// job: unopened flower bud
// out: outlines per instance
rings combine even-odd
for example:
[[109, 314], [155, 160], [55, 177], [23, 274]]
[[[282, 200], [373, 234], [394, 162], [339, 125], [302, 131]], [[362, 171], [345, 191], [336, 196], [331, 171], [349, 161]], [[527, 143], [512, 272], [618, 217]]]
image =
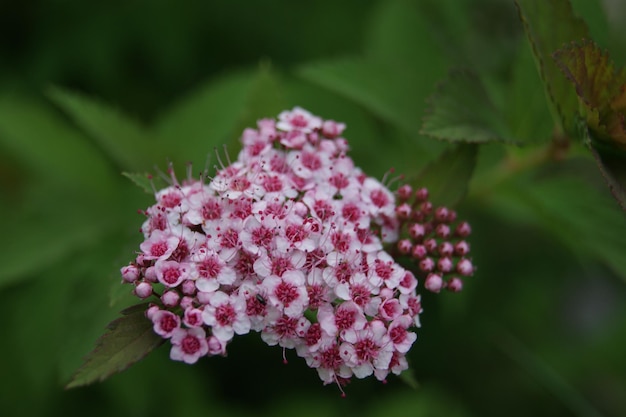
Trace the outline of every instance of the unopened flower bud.
[[424, 245], [429, 253], [435, 253], [435, 252], [437, 249], [438, 245], [436, 241], [436, 240], [431, 238], [424, 241]]
[[142, 299], [144, 299], [148, 297], [152, 294], [152, 285], [146, 282], [141, 282], [139, 283], [138, 283], [134, 290], [134, 294], [138, 297]]
[[132, 283], [134, 282], [139, 278], [140, 272], [136, 265], [131, 264], [121, 268], [121, 274], [124, 282]]
[[425, 258], [420, 261], [419, 266], [420, 270], [424, 272], [429, 272], [433, 270], [435, 265], [435, 264], [432, 258]]
[[421, 188], [416, 191], [415, 196], [416, 200], [420, 202], [424, 202], [428, 200], [429, 194], [428, 189], [426, 188]]
[[448, 225], [444, 224], [438, 224], [435, 230], [436, 235], [441, 238], [444, 239], [448, 238], [450, 235], [450, 228]]
[[193, 295], [196, 291], [196, 286], [194, 281], [192, 280], [185, 280], [182, 284], [182, 290], [183, 294], [188, 295]]
[[442, 223], [447, 222], [449, 213], [449, 209], [446, 207], [439, 207], [435, 210], [435, 214], [434, 216], [436, 221]]
[[144, 277], [146, 281], [156, 283], [158, 280], [155, 267], [151, 266], [146, 269], [146, 270], [144, 274]]
[[412, 188], [409, 184], [405, 184], [401, 186], [398, 189], [397, 193], [399, 200], [404, 201], [408, 200], [411, 196], [412, 192]]
[[164, 306], [169, 307], [173, 307], [177, 306], [180, 299], [180, 295], [175, 291], [165, 291], [161, 297], [161, 300]]
[[456, 234], [457, 235], [463, 238], [469, 236], [471, 232], [471, 227], [468, 222], [462, 222], [457, 225], [455, 232]]
[[458, 262], [457, 267], [456, 269], [458, 273], [464, 276], [469, 276], [473, 274], [474, 269], [472, 264], [470, 260], [465, 258], [463, 258]]
[[405, 255], [411, 252], [412, 248], [412, 244], [410, 240], [408, 239], [403, 239], [398, 242], [397, 246], [400, 253]]
[[409, 234], [414, 240], [418, 241], [423, 238], [425, 234], [425, 231], [424, 226], [418, 223], [413, 223], [409, 228]]
[[423, 245], [415, 245], [412, 250], [411, 253], [412, 257], [416, 259], [420, 259], [424, 258], [427, 254], [428, 252], [425, 246]]
[[427, 276], [427, 277], [424, 284], [425, 288], [430, 291], [435, 293], [439, 293], [441, 290], [443, 286], [443, 281], [441, 276], [437, 274], [432, 273]]
[[454, 253], [459, 256], [463, 256], [469, 253], [470, 249], [469, 244], [465, 241], [460, 241], [455, 244], [454, 249]]
[[459, 292], [461, 291], [463, 287], [463, 283], [461, 279], [457, 277], [452, 277], [454, 278], [450, 278], [447, 282], [447, 290], [451, 291], [452, 292]]
[[443, 242], [439, 245], [438, 250], [439, 254], [443, 257], [448, 257], [452, 256], [454, 250], [453, 245], [449, 242], [445, 241], [447, 242]]
[[409, 218], [411, 215], [411, 210], [412, 212], [410, 205], [406, 203], [404, 203], [395, 208], [396, 214], [400, 220], [404, 220]]
[[447, 257], [443, 257], [438, 260], [437, 265], [437, 269], [444, 274], [449, 272], [452, 271], [453, 267], [453, 263], [451, 259]]
[[432, 213], [433, 209], [433, 206], [431, 202], [427, 201], [424, 201], [420, 206], [420, 210], [424, 215], [428, 215]]

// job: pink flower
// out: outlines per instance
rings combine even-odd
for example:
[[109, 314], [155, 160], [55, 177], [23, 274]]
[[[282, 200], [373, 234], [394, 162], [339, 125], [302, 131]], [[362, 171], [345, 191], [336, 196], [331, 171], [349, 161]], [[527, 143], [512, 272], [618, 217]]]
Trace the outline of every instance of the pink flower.
[[180, 317], [172, 312], [165, 310], [159, 310], [151, 316], [154, 332], [161, 336], [165, 338], [170, 338], [174, 333], [174, 331], [180, 328]]
[[298, 130], [304, 133], [311, 133], [314, 129], [318, 129], [321, 127], [322, 123], [321, 119], [313, 115], [309, 112], [299, 107], [295, 107], [293, 110], [281, 112], [278, 117], [279, 121], [276, 125], [277, 128], [288, 132], [294, 130]]
[[184, 281], [188, 276], [188, 267], [175, 261], [158, 261], [155, 265], [155, 270], [158, 281], [167, 287], [172, 288], [176, 287]]
[[196, 327], [191, 329], [176, 329], [171, 338], [172, 347], [170, 353], [170, 359], [178, 361], [182, 361], [188, 364], [194, 364], [202, 356], [206, 355], [208, 352], [208, 343], [207, 343], [205, 331], [201, 328]]
[[352, 370], [357, 378], [364, 378], [372, 374], [375, 369], [383, 370], [387, 370], [393, 353], [389, 341], [386, 328], [382, 322], [377, 320], [368, 323], [368, 326], [360, 330], [347, 330], [343, 336], [344, 343], [340, 345], [340, 355], [345, 362]]
[[202, 316], [205, 324], [211, 327], [213, 335], [221, 341], [226, 342], [230, 341], [233, 337], [235, 333], [239, 335], [248, 333], [250, 329], [250, 322], [245, 313], [246, 309], [245, 301], [240, 297], [236, 295], [230, 296], [220, 291], [218, 291], [207, 295], [207, 304], [204, 309]]

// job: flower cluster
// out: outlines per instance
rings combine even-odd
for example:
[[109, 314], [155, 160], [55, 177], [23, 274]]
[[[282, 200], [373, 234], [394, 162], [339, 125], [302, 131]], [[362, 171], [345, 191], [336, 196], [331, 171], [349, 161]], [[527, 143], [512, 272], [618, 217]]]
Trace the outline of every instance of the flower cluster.
[[[156, 192], [157, 203], [145, 211], [147, 218], [141, 229], [145, 237], [135, 261], [121, 269], [123, 281], [134, 284], [134, 292], [139, 298], [158, 297], [146, 313], [156, 333], [171, 342], [171, 359], [192, 363], [206, 355], [224, 355], [228, 344], [235, 336], [258, 331], [267, 344], [295, 350], [319, 375], [324, 383], [345, 384], [352, 376], [363, 378], [373, 374], [381, 381], [390, 373], [398, 374], [408, 367], [405, 355], [416, 339], [412, 328], [419, 327], [420, 297], [416, 294], [417, 280], [413, 273], [399, 265], [383, 248], [383, 244], [398, 242], [400, 229], [412, 215], [397, 216], [396, 196], [380, 182], [364, 174], [347, 155], [347, 141], [340, 136], [346, 125], [330, 120], [323, 120], [298, 107], [279, 115], [278, 120], [266, 119], [259, 121], [257, 129], [246, 129], [242, 136], [243, 147], [236, 161], [220, 168], [209, 182], [189, 179], [179, 184], [172, 173], [173, 185]], [[409, 242], [412, 251], [418, 246]]]

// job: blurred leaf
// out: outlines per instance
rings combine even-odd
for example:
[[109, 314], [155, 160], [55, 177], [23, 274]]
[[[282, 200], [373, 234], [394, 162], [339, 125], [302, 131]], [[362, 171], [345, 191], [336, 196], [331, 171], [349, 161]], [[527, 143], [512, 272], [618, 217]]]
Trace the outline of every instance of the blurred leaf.
[[37, 101], [14, 95], [1, 95], [0, 100], [0, 146], [6, 148], [26, 164], [32, 170], [47, 179], [56, 179], [66, 187], [78, 187], [85, 192], [102, 195], [110, 193], [113, 186], [113, 174], [104, 157], [89, 142], [87, 138], [71, 127], [48, 107]]
[[[607, 184], [613, 196], [618, 202], [622, 209], [626, 211], [626, 163], [624, 155], [603, 149], [602, 147], [594, 147], [592, 141], [590, 141], [590, 149]], [[587, 136], [592, 134], [587, 129]]]
[[416, 180], [411, 182], [414, 188], [427, 187], [429, 191], [430, 200], [435, 206], [445, 205], [450, 207], [456, 205], [466, 194], [468, 190], [469, 182], [472, 176], [475, 165], [478, 150], [477, 145], [469, 144], [460, 144], [453, 149], [445, 152], [435, 161], [431, 163], [421, 172]]
[[615, 69], [607, 52], [603, 52], [593, 41], [584, 41], [580, 43], [573, 43], [557, 51], [553, 55], [557, 63], [566, 76], [574, 85], [586, 123], [596, 134], [591, 139], [597, 139], [605, 143], [607, 147], [616, 147], [626, 151], [626, 127], [624, 119], [626, 112], [626, 69]]
[[503, 88], [507, 93], [505, 97], [505, 105], [498, 107], [503, 111], [509, 127], [509, 131], [512, 137], [528, 145], [548, 142], [553, 136], [554, 124], [546, 98], [541, 79], [536, 69], [532, 52], [526, 45], [522, 44], [516, 48], [516, 55], [512, 64], [512, 71], [511, 78]]
[[415, 375], [414, 369], [413, 368], [409, 368], [400, 374], [399, 378], [406, 384], [411, 388], [415, 390], [418, 390], [419, 386], [420, 386]]
[[101, 381], [116, 373], [121, 372], [144, 357], [163, 342], [163, 339], [154, 333], [152, 322], [145, 317], [146, 304], [140, 304], [122, 311], [123, 316], [110, 323], [107, 327], [107, 332], [98, 340], [96, 348], [87, 356], [83, 365], [77, 371], [67, 385], [67, 389], [90, 384], [97, 381]]
[[493, 198], [499, 205], [502, 198], [505, 205], [498, 206], [500, 211], [505, 207], [513, 207], [528, 220], [535, 221], [544, 229], [556, 237], [567, 247], [582, 258], [600, 261], [608, 266], [618, 275], [626, 281], [626, 258], [623, 253], [626, 246], [626, 217], [613, 202], [608, 194], [600, 191], [587, 182], [579, 179], [564, 177], [556, 177], [519, 185], [512, 189], [502, 189]]
[[564, 132], [574, 137], [576, 133], [576, 119], [578, 104], [574, 92], [560, 72], [552, 58], [552, 54], [566, 43], [580, 40], [589, 36], [587, 26], [583, 20], [575, 16], [569, 0], [516, 0], [516, 4], [535, 57], [535, 61], [541, 75], [547, 95], [550, 100], [555, 117]]
[[224, 146], [228, 146], [230, 150], [242, 134], [234, 130], [242, 120], [242, 115], [245, 111], [250, 92], [254, 88], [257, 75], [253, 72], [247, 71], [236, 73], [210, 81], [194, 91], [162, 116], [155, 126], [155, 132], [159, 138], [159, 143], [171, 157], [174, 164], [178, 164], [191, 162], [192, 166], [204, 168], [209, 158], [217, 149], [221, 150]]
[[481, 81], [475, 74], [465, 71], [456, 71], [449, 74], [448, 78], [440, 85], [437, 91], [430, 98], [430, 107], [424, 118], [420, 133], [439, 139], [455, 142], [481, 143], [495, 141], [512, 143], [513, 141], [507, 138], [502, 116], [491, 101]]
[[272, 71], [269, 63], [262, 63], [247, 93], [246, 100], [242, 108], [238, 110], [239, 120], [233, 128], [233, 135], [230, 141], [227, 143], [230, 150], [236, 152], [241, 148], [240, 139], [242, 132], [247, 128], [256, 128], [258, 119], [267, 118], [272, 118], [277, 117], [280, 112], [287, 109], [286, 99], [282, 88], [282, 84], [277, 77]]
[[26, 198], [22, 205], [13, 208], [16, 213], [9, 222], [4, 224], [3, 231], [11, 237], [11, 244], [6, 246], [0, 253], [0, 287], [24, 279], [32, 278], [34, 273], [71, 254], [78, 250], [96, 242], [115, 225], [115, 216], [111, 216], [110, 207], [106, 215], [102, 213], [103, 206], [100, 201], [90, 201], [65, 192], [45, 184]]
[[152, 166], [158, 154], [155, 144], [144, 129], [138, 124], [120, 112], [103, 103], [80, 94], [55, 87], [48, 90], [48, 97], [68, 114], [98, 145], [113, 160], [115, 164], [124, 169], [136, 170]]
[[499, 340], [496, 341], [503, 353], [510, 357], [522, 368], [533, 375], [538, 381], [564, 404], [574, 416], [583, 417], [602, 417], [602, 414], [587, 400], [578, 392], [558, 373], [551, 367], [530, 351], [519, 341], [504, 331], [500, 331], [501, 335]]

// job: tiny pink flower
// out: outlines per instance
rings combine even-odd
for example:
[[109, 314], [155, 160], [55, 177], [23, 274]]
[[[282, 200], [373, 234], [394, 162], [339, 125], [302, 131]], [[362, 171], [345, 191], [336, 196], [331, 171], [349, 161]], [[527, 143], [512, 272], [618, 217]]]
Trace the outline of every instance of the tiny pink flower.
[[165, 310], [160, 310], [152, 315], [151, 319], [153, 323], [153, 328], [154, 332], [164, 338], [170, 338], [173, 334], [176, 329], [180, 328], [180, 317], [172, 312]]
[[176, 287], [184, 281], [188, 276], [188, 269], [186, 266], [175, 261], [158, 261], [155, 265], [155, 271], [158, 281], [167, 287], [172, 288]]
[[321, 127], [322, 123], [321, 119], [313, 115], [309, 112], [299, 107], [295, 107], [294, 110], [281, 112], [278, 117], [279, 121], [276, 125], [277, 128], [288, 132], [294, 130], [298, 130], [307, 133], [311, 133], [314, 129], [318, 129]]
[[208, 352], [208, 345], [205, 332], [202, 328], [197, 327], [189, 329], [185, 329], [179, 328], [174, 331], [171, 339], [172, 347], [170, 353], [170, 359], [178, 361], [182, 361], [188, 364], [194, 364], [202, 356], [206, 355]]

